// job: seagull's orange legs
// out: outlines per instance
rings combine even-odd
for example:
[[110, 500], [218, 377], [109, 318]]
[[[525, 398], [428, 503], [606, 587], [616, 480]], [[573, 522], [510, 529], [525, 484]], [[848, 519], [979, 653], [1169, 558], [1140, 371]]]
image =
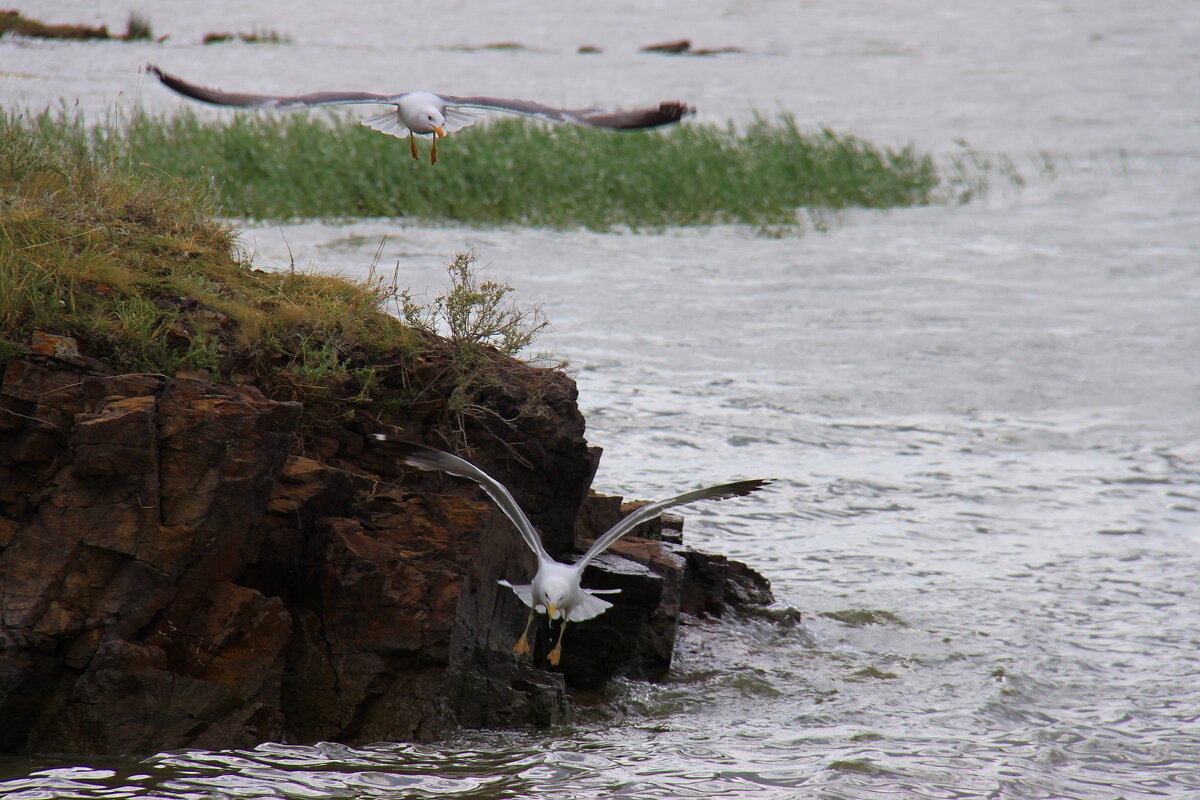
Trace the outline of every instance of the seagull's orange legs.
[[530, 646], [528, 640], [528, 636], [529, 630], [533, 623], [536, 615], [535, 611], [531, 610], [524, 630], [521, 637], [513, 648], [513, 652], [519, 654], [530, 652]]
[[551, 665], [556, 666], [560, 663], [563, 642], [565, 635], [565, 631], [568, 620], [565, 616], [561, 625], [559, 637], [557, 643], [548, 655], [548, 660]]
[[415, 136], [410, 131], [410, 149], [411, 155], [413, 159], [419, 159], [417, 144], [415, 140]]

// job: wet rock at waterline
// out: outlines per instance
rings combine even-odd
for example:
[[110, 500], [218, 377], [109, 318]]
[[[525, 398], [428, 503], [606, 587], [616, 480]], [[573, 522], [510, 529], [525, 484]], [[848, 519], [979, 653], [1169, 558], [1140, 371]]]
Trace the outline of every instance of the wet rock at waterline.
[[[534, 565], [508, 521], [472, 488], [436, 475], [402, 470], [366, 446], [354, 424], [300, 448], [300, 404], [270, 400], [254, 387], [217, 384], [204, 375], [105, 375], [100, 364], [56, 345], [8, 362], [0, 394], [0, 671], [0, 751], [135, 754], [187, 747], [229, 748], [266, 740], [358, 742], [430, 738], [453, 726], [555, 725], [570, 718], [569, 686], [595, 686], [617, 673], [656, 678], [669, 668], [679, 613], [718, 613], [730, 599], [770, 600], [717, 579], [722, 559], [691, 553], [668, 541], [629, 539], [587, 573], [589, 586], [623, 589], [618, 604], [603, 617], [571, 627], [561, 672], [544, 670], [549, 632], [540, 629], [532, 661], [511, 655], [527, 610], [496, 579], [523, 579]], [[493, 390], [497, 407], [539, 403], [538, 414], [521, 414], [504, 447], [479, 436], [473, 456], [503, 478], [560, 554], [605, 528], [622, 509], [619, 499], [585, 495], [600, 454], [586, 446], [572, 383], [563, 375], [534, 397], [513, 366], [515, 379]]]

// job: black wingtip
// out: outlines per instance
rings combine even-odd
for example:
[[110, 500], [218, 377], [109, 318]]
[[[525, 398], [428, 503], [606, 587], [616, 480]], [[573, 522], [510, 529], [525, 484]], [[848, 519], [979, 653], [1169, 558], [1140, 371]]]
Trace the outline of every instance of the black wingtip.
[[205, 99], [197, 94], [189, 84], [165, 72], [155, 65], [147, 63], [145, 67], [146, 71], [155, 76], [158, 80], [169, 88], [186, 96], [192, 97], [196, 99]]
[[749, 479], [713, 487], [714, 493], [710, 499], [724, 499], [745, 496], [760, 490], [771, 484], [774, 479]]
[[155, 76], [164, 85], [176, 92], [192, 99], [216, 105], [247, 105], [243, 102], [237, 102], [244, 96], [238, 95], [232, 95], [216, 90], [191, 84], [165, 72], [153, 64], [146, 64], [146, 70]]
[[660, 102], [659, 111], [662, 116], [670, 121], [678, 121], [687, 116], [692, 116], [696, 114], [696, 108], [678, 101]]
[[657, 107], [628, 111], [606, 112], [581, 112], [580, 116], [588, 125], [616, 129], [647, 129], [676, 123], [684, 117], [695, 113], [695, 109], [687, 104], [677, 101], [660, 102]]
[[648, 128], [657, 127], [678, 122], [684, 118], [696, 114], [695, 108], [679, 101], [669, 101], [660, 103], [657, 110], [647, 112], [642, 119], [637, 120], [632, 123], [631, 127]]
[[163, 84], [174, 90], [187, 94], [179, 88], [183, 83], [181, 80], [167, 73], [156, 65], [148, 62], [145, 66], [145, 71], [158, 79]]
[[405, 463], [414, 466], [423, 466], [420, 464], [412, 464], [410, 459], [423, 456], [427, 457], [438, 452], [434, 449], [420, 443], [384, 434], [371, 434], [369, 438], [388, 445], [388, 450]]
[[451, 467], [455, 465], [446, 463], [446, 458], [454, 458], [451, 454], [420, 443], [384, 434], [372, 434], [368, 437], [389, 446], [389, 451], [395, 455], [404, 464], [425, 470], [434, 471], [447, 471], [447, 466]]

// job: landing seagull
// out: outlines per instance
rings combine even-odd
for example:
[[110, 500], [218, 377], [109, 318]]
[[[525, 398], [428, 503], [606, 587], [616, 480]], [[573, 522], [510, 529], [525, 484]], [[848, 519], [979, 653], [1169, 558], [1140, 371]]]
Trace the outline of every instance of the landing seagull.
[[676, 101], [660, 103], [658, 107], [624, 111], [614, 111], [594, 108], [571, 110], [549, 107], [533, 101], [484, 96], [463, 97], [418, 91], [384, 95], [360, 91], [324, 91], [292, 96], [285, 96], [238, 93], [198, 86], [166, 73], [149, 63], [145, 68], [168, 87], [190, 98], [217, 105], [250, 108], [270, 108], [282, 110], [332, 105], [369, 103], [393, 105], [396, 109], [361, 120], [361, 124], [383, 133], [400, 138], [408, 137], [412, 157], [417, 160], [418, 152], [414, 134], [432, 135], [431, 162], [437, 162], [437, 139], [472, 125], [480, 114], [489, 111], [497, 111], [541, 119], [552, 123], [614, 129], [646, 129], [673, 123], [694, 112], [693, 108]]
[[513, 590], [531, 610], [524, 630], [513, 650], [516, 654], [530, 651], [528, 635], [537, 613], [547, 613], [550, 624], [557, 618], [562, 620], [558, 642], [547, 657], [552, 666], [559, 663], [567, 621], [591, 620], [613, 605], [595, 595], [615, 593], [621, 590], [585, 590], [580, 584], [583, 571], [589, 563], [638, 525], [654, 518], [668, 508], [704, 500], [718, 500], [747, 495], [764, 487], [770, 480], [754, 479], [707, 487], [638, 508], [596, 539], [580, 559], [569, 565], [555, 560], [545, 550], [539, 535], [507, 489], [496, 480], [464, 459], [443, 451], [381, 434], [373, 434], [375, 439], [398, 447], [402, 463], [425, 470], [440, 471], [472, 480], [479, 484], [512, 522], [538, 560], [538, 568], [530, 585], [515, 585], [500, 579], [500, 584]]

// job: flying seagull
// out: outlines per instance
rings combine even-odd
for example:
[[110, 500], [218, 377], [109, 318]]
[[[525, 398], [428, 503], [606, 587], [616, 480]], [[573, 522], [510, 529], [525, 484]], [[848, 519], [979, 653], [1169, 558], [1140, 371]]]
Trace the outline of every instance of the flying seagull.
[[359, 91], [323, 91], [291, 96], [239, 93], [198, 86], [164, 72], [155, 65], [149, 64], [145, 68], [168, 87], [190, 98], [217, 105], [250, 108], [270, 108], [282, 110], [332, 105], [369, 103], [395, 106], [393, 110], [361, 120], [361, 124], [383, 133], [400, 138], [408, 137], [413, 159], [419, 158], [414, 134], [432, 135], [431, 162], [437, 162], [437, 139], [473, 124], [478, 116], [490, 110], [541, 119], [552, 123], [614, 129], [646, 129], [673, 123], [694, 112], [693, 108], [676, 101], [660, 103], [657, 108], [645, 108], [628, 111], [614, 111], [594, 108], [574, 110], [554, 108], [533, 101], [484, 96], [461, 97], [422, 91], [382, 94]]
[[531, 610], [524, 630], [513, 650], [516, 654], [530, 651], [528, 635], [537, 613], [546, 613], [551, 626], [556, 618], [562, 620], [558, 642], [547, 657], [553, 666], [559, 663], [567, 622], [591, 619], [607, 610], [612, 604], [596, 595], [615, 593], [621, 590], [585, 590], [580, 584], [584, 569], [588, 564], [638, 525], [656, 517], [668, 508], [704, 500], [718, 500], [747, 495], [762, 488], [771, 481], [760, 479], [747, 480], [703, 488], [638, 508], [596, 539], [581, 558], [573, 564], [560, 563], [547, 553], [538, 534], [511, 494], [501, 483], [464, 459], [443, 451], [381, 434], [373, 434], [375, 439], [398, 447], [402, 463], [425, 470], [440, 471], [472, 480], [479, 484], [512, 522], [539, 562], [536, 573], [530, 585], [515, 585], [500, 579], [500, 584], [513, 590]]

